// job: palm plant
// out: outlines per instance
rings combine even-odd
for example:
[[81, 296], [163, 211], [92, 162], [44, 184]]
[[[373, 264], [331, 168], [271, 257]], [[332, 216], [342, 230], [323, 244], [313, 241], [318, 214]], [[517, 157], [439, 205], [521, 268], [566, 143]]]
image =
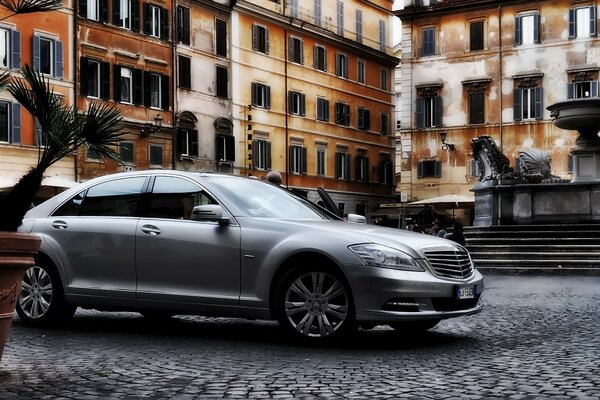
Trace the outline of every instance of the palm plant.
[[64, 0], [0, 0], [0, 6], [9, 10], [13, 13], [1, 19], [3, 20], [15, 15], [26, 14], [49, 11], [63, 8]]
[[40, 188], [45, 170], [53, 164], [83, 146], [103, 157], [117, 162], [121, 160], [116, 150], [116, 146], [122, 134], [122, 119], [117, 108], [101, 102], [92, 102], [85, 113], [81, 113], [73, 106], [66, 105], [61, 97], [54, 93], [47, 78], [27, 65], [22, 68], [22, 76], [15, 76], [7, 72], [0, 74], [0, 89], [4, 88], [35, 118], [42, 133], [42, 142], [39, 147], [38, 161], [36, 166], [29, 170], [0, 202], [0, 231], [16, 231], [21, 224], [24, 216]]

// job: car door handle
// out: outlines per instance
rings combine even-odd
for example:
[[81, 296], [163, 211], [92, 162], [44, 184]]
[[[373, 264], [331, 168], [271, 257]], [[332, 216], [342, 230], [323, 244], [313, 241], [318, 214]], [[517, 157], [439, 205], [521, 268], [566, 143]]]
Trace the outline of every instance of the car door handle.
[[67, 229], [68, 225], [66, 222], [62, 221], [58, 220], [60, 221], [54, 221], [52, 224], [52, 226], [53, 228], [62, 230]]
[[161, 232], [161, 231], [158, 227], [151, 225], [143, 225], [141, 229], [144, 233], [155, 236], [159, 235]]

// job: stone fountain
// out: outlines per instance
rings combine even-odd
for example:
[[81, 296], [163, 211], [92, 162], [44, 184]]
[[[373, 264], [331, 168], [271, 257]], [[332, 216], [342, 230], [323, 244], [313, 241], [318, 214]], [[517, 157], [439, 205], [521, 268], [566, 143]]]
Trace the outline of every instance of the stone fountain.
[[559, 128], [579, 131], [579, 136], [571, 152], [573, 156], [573, 179], [570, 181], [549, 175], [549, 158], [540, 150], [523, 151], [518, 154], [521, 164], [520, 170], [516, 171], [508, 165], [508, 158], [498, 151], [492, 138], [485, 136], [473, 139], [473, 151], [481, 168], [480, 182], [472, 190], [475, 194], [475, 214], [473, 226], [579, 223], [600, 223], [600, 138], [597, 134], [600, 130], [600, 98], [571, 100], [557, 103], [548, 107], [555, 124]]

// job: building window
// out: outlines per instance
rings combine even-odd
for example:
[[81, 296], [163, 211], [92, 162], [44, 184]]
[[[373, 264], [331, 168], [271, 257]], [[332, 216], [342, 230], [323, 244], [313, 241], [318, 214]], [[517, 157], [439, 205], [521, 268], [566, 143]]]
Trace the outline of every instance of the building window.
[[20, 105], [17, 103], [13, 103], [4, 101], [0, 101], [0, 142], [17, 143], [21, 143], [21, 120]]
[[348, 180], [350, 179], [351, 157], [347, 152], [347, 150], [338, 149], [335, 154], [336, 168], [336, 179]]
[[365, 84], [366, 78], [366, 64], [364, 60], [357, 60], [357, 82], [363, 84]]
[[313, 49], [314, 50], [313, 57], [314, 64], [314, 68], [323, 71], [327, 71], [327, 49], [321, 46], [315, 45]]
[[568, 83], [568, 99], [593, 98], [598, 97], [598, 88], [599, 84], [598, 81], [577, 81], [579, 82]]
[[223, 57], [227, 57], [227, 26], [226, 21], [220, 19], [216, 19], [216, 55]]
[[113, 9], [114, 18], [113, 19], [115, 25], [125, 29], [137, 31], [139, 28], [139, 26], [134, 26], [133, 21], [138, 21], [137, 19], [139, 16], [139, 2], [131, 0], [117, 0]]
[[20, 36], [21, 36], [19, 31], [9, 29], [4, 27], [0, 27], [0, 67], [3, 67], [16, 69], [20, 68], [20, 47], [21, 41]]
[[290, 16], [294, 18], [299, 18], [298, 1], [299, 0], [289, 0], [289, 4]]
[[322, 1], [320, 0], [314, 0], [314, 24], [317, 26], [321, 26], [322, 12]]
[[360, 43], [362, 43], [363, 39], [362, 26], [362, 10], [356, 10], [356, 41]]
[[469, 124], [481, 124], [485, 123], [485, 115], [484, 111], [485, 105], [485, 96], [484, 92], [471, 92], [468, 94], [469, 104]]
[[133, 103], [133, 73], [132, 69], [121, 67], [120, 70], [120, 91], [118, 92], [119, 96], [118, 100], [122, 103], [126, 103], [129, 104]]
[[190, 45], [190, 9], [179, 5], [177, 7], [177, 42], [181, 43], [185, 45]]
[[108, 0], [79, 0], [79, 15], [84, 18], [91, 20], [104, 22], [108, 22]]
[[543, 92], [541, 87], [527, 87], [523, 88], [517, 88], [514, 93], [514, 121], [529, 120], [540, 120], [543, 116]]
[[470, 51], [480, 51], [484, 49], [484, 25], [483, 21], [479, 21], [470, 23]]
[[150, 145], [149, 148], [149, 164], [152, 166], [158, 166], [162, 167], [163, 165], [163, 147], [159, 145]]
[[305, 114], [305, 94], [293, 91], [290, 91], [288, 95], [289, 109], [289, 113], [293, 115], [304, 116]]
[[266, 85], [259, 83], [253, 82], [251, 85], [252, 96], [251, 100], [251, 104], [254, 106], [269, 109], [270, 107], [270, 87]]
[[425, 94], [421, 97], [418, 97], [416, 103], [416, 122], [417, 128], [422, 128], [437, 127], [441, 126], [442, 114], [442, 100], [441, 96], [429, 94]]
[[387, 91], [389, 88], [389, 76], [388, 69], [382, 67], [380, 70], [380, 86], [381, 90], [383, 90]]
[[436, 29], [432, 27], [427, 28], [423, 28], [422, 33], [421, 56], [431, 56], [436, 54], [436, 42], [435, 37], [436, 33]]
[[265, 140], [259, 139], [255, 139], [253, 146], [253, 164], [255, 169], [265, 170], [269, 170], [271, 167], [271, 143]]
[[355, 177], [357, 181], [362, 182], [369, 182], [369, 159], [364, 151], [359, 151], [356, 157], [355, 164], [356, 164]]
[[441, 177], [441, 161], [433, 160], [427, 160], [423, 161], [420, 161], [417, 166], [417, 175], [418, 179], [430, 177], [439, 178]]
[[63, 78], [63, 43], [58, 40], [35, 35], [33, 39], [33, 69], [38, 72], [51, 76], [59, 78]]
[[131, 164], [134, 163], [134, 157], [135, 153], [134, 148], [134, 143], [130, 142], [120, 142], [119, 145], [119, 155], [120, 155], [123, 162]]
[[585, 38], [586, 37], [596, 36], [597, 32], [596, 17], [596, 6], [591, 6], [587, 7], [582, 7], [571, 9], [569, 11], [569, 38], [581, 37]]
[[198, 131], [194, 129], [186, 128], [177, 128], [177, 151], [178, 155], [189, 156], [198, 156]]
[[221, 134], [217, 136], [217, 155], [218, 161], [224, 161], [231, 162], [235, 161], [235, 140], [233, 135], [227, 135]]
[[307, 170], [307, 148], [300, 145], [291, 145], [289, 150], [290, 152], [290, 163], [289, 167], [292, 174], [306, 174]]
[[224, 67], [220, 66], [216, 66], [216, 96], [222, 98], [228, 98], [228, 69]]
[[394, 185], [394, 172], [393, 163], [389, 157], [389, 155], [386, 155], [381, 159], [379, 168], [380, 172], [380, 183], [386, 185]]
[[114, 89], [114, 100], [121, 103], [141, 105], [143, 103], [142, 82], [142, 70], [124, 67], [117, 65], [113, 65]]
[[293, 37], [289, 37], [289, 61], [295, 63], [299, 64], [303, 64], [304, 57], [303, 48], [303, 43], [301, 39]]
[[386, 50], [386, 42], [387, 44], [386, 37], [386, 26], [385, 21], [381, 20], [379, 22], [379, 42], [380, 48], [379, 48], [381, 52], [385, 52]]
[[144, 74], [145, 101], [144, 102], [145, 106], [153, 108], [167, 110], [169, 106], [168, 76], [146, 71]]
[[179, 55], [178, 58], [178, 85], [180, 88], [191, 89], [191, 59], [185, 56]]
[[527, 44], [540, 43], [539, 30], [540, 23], [540, 19], [538, 14], [530, 14], [526, 15], [521, 15], [516, 17], [515, 24], [515, 45], [523, 45]]
[[357, 128], [361, 130], [369, 130], [370, 128], [370, 114], [369, 110], [362, 107], [358, 107], [357, 110]]
[[322, 146], [317, 146], [316, 153], [316, 172], [317, 176], [326, 176], [326, 148]]
[[265, 27], [258, 25], [254, 24], [252, 28], [252, 49], [259, 52], [267, 54], [269, 53], [269, 31]]
[[341, 36], [344, 36], [344, 3], [341, 1], [337, 1], [336, 5], [337, 25], [337, 34]]
[[346, 55], [345, 54], [337, 53], [336, 56], [336, 75], [340, 77], [347, 78], [348, 76], [348, 60]]
[[80, 83], [81, 95], [95, 98], [99, 98], [107, 100], [109, 98], [110, 78], [109, 76], [110, 72], [108, 63], [95, 60], [84, 57], [81, 57], [80, 64]]
[[318, 121], [329, 122], [329, 101], [326, 99], [319, 97], [317, 97], [317, 113], [316, 111], [317, 118], [316, 118]]
[[144, 6], [144, 33], [150, 36], [160, 38], [166, 40], [168, 39], [169, 26], [168, 21], [168, 11], [165, 9], [151, 4], [145, 3]]
[[348, 104], [342, 103], [335, 103], [335, 120], [336, 124], [345, 126], [349, 126], [350, 124], [350, 107]]
[[383, 135], [387, 135], [389, 132], [389, 115], [386, 113], [381, 113], [380, 124], [380, 133]]

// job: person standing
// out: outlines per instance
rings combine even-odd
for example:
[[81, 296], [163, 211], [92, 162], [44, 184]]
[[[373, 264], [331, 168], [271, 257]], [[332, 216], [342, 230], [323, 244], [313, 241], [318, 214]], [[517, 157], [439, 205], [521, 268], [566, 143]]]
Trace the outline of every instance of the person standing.
[[281, 174], [277, 171], [269, 171], [266, 176], [266, 180], [270, 183], [272, 183], [278, 185], [282, 185], [282, 178]]
[[463, 225], [459, 222], [455, 222], [453, 225], [453, 231], [451, 234], [447, 235], [446, 234], [446, 238], [460, 244], [464, 246], [466, 245], [466, 240], [463, 233]]

